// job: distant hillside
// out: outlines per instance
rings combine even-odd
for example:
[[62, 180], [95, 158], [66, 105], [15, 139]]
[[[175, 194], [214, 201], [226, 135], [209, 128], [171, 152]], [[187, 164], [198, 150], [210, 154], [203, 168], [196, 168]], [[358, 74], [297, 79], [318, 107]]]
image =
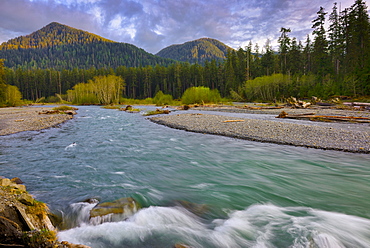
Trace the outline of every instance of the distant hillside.
[[131, 44], [115, 42], [91, 33], [54, 22], [29, 35], [17, 37], [1, 44], [0, 47], [0, 59], [5, 59], [5, 66], [13, 68], [19, 68], [34, 69], [39, 68], [44, 69], [48, 68], [61, 69], [71, 69], [75, 68], [86, 69], [93, 67], [99, 68], [106, 67], [114, 67], [122, 66], [133, 67], [160, 64], [165, 66], [174, 62], [174, 61], [156, 56], [145, 51]]
[[156, 54], [158, 56], [175, 60], [193, 63], [203, 63], [207, 60], [224, 60], [226, 57], [227, 51], [232, 48], [219, 41], [215, 39], [207, 38], [203, 38], [187, 42], [183, 44], [172, 45], [163, 49]]

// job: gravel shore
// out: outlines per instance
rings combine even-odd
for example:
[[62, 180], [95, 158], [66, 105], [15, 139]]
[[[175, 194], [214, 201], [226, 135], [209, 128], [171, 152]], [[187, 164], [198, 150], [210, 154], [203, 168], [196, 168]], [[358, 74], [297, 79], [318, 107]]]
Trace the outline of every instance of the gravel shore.
[[0, 108], [0, 136], [7, 135], [24, 131], [32, 131], [44, 129], [56, 126], [74, 117], [66, 114], [52, 114], [54, 115], [39, 114], [39, 112], [46, 110], [51, 110], [51, 107], [13, 107], [9, 108]]
[[[249, 140], [255, 141], [298, 146], [314, 148], [344, 151], [349, 152], [370, 153], [370, 125], [362, 125], [360, 129], [353, 128], [342, 128], [334, 123], [323, 123], [314, 125], [302, 122], [298, 123], [292, 123], [281, 121], [264, 120], [234, 117], [219, 115], [194, 113], [190, 114], [182, 114], [161, 116], [150, 118], [153, 122], [174, 128], [193, 132], [219, 135]], [[352, 123], [349, 125], [358, 125]]]

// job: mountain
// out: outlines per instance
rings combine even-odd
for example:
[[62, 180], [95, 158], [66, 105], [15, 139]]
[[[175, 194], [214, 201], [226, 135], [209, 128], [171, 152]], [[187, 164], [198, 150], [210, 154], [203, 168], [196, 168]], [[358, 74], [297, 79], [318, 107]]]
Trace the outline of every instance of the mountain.
[[159, 64], [167, 65], [175, 62], [169, 59], [159, 57], [149, 53], [142, 49], [131, 44], [112, 41], [91, 33], [64, 25], [56, 22], [52, 22], [39, 30], [34, 32], [29, 35], [17, 37], [1, 44], [0, 47], [0, 59], [5, 59], [5, 66], [12, 68], [39, 69], [51, 68], [60, 70], [63, 69], [71, 69], [75, 68], [86, 69], [93, 67], [97, 68], [108, 67], [114, 68], [120, 66], [134, 67]]
[[23, 49], [28, 49], [32, 48], [37, 49], [46, 48], [55, 46], [77, 44], [87, 44], [99, 42], [109, 42], [114, 43], [114, 41], [109, 40], [88, 32], [70, 27], [56, 22], [52, 22], [46, 26], [41, 29], [26, 36], [21, 36], [10, 40], [0, 45], [0, 50]]
[[172, 45], [163, 49], [156, 54], [158, 56], [175, 60], [193, 63], [198, 63], [202, 64], [206, 61], [214, 60], [218, 60], [220, 61], [225, 59], [228, 50], [232, 48], [219, 41], [215, 39], [207, 38], [202, 38], [196, 40], [187, 42], [182, 44]]

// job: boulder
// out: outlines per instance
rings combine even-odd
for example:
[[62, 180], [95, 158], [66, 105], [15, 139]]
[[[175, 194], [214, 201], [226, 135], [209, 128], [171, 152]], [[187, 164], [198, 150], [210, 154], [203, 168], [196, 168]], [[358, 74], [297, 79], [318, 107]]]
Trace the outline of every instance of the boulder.
[[133, 198], [129, 197], [127, 198], [121, 198], [117, 200], [110, 202], [106, 202], [97, 204], [90, 212], [90, 222], [93, 224], [99, 224], [103, 222], [107, 222], [118, 221], [125, 219], [131, 216], [135, 213], [142, 207], [138, 204]]
[[22, 194], [17, 197], [18, 201], [25, 205], [29, 206], [33, 206], [35, 202], [34, 198], [30, 195], [26, 193], [24, 193]]
[[12, 178], [11, 181], [12, 182], [16, 184], [23, 184], [23, 182], [20, 178], [16, 177], [14, 178]]
[[0, 186], [6, 187], [11, 185], [12, 183], [10, 179], [6, 178], [2, 178], [1, 180], [0, 178]]

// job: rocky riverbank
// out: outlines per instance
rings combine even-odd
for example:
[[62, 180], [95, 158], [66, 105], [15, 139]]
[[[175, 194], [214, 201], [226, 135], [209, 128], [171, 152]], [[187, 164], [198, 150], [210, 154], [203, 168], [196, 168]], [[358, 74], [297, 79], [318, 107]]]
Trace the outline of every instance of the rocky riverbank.
[[43, 247], [76, 248], [88, 248], [88, 246], [72, 244], [64, 241], [60, 243], [57, 239], [56, 230], [49, 218], [49, 213], [47, 205], [34, 199], [26, 190], [26, 188], [22, 181], [18, 178], [9, 179], [0, 177], [0, 247]]
[[50, 107], [12, 107], [8, 108], [0, 108], [0, 136], [7, 135], [24, 131], [34, 131], [54, 127], [64, 122], [73, 118], [73, 115], [65, 114], [39, 114], [42, 113], [46, 113], [46, 111], [50, 111], [53, 109]]
[[[280, 121], [233, 117], [228, 116], [196, 113], [190, 114], [182, 114], [153, 117], [150, 121], [170, 127], [193, 132], [220, 135], [248, 140], [281, 144], [314, 148], [344, 151], [349, 152], [370, 153], [370, 126], [361, 124], [361, 128], [344, 128], [339, 126], [334, 123], [326, 123], [313, 125], [305, 122], [296, 123]], [[244, 110], [231, 108], [239, 113]], [[273, 110], [275, 114], [283, 110]], [[348, 125], [357, 125], [352, 123]]]

